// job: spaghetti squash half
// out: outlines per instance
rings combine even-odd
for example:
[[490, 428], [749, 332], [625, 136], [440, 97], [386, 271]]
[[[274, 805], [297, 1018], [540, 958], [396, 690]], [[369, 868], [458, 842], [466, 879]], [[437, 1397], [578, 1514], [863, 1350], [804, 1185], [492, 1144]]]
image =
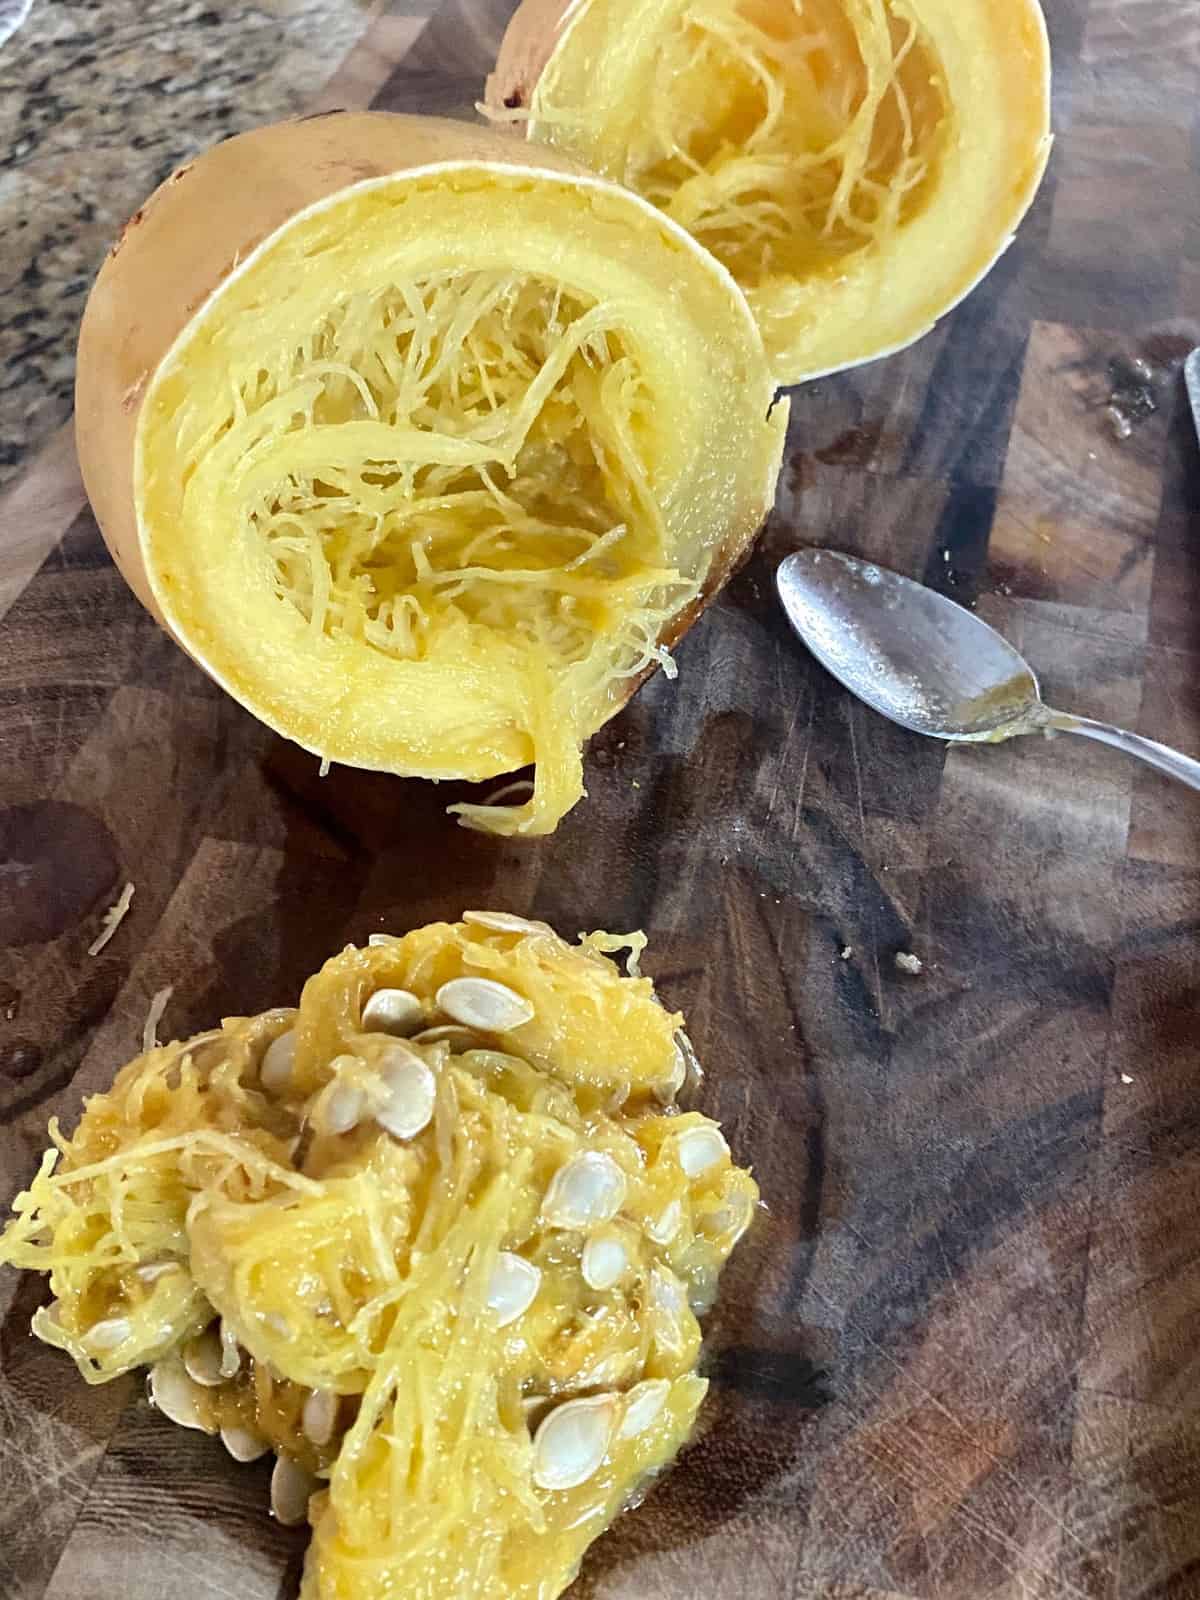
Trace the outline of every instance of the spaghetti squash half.
[[588, 1546], [688, 1438], [707, 1385], [697, 1373], [701, 1314], [713, 1301], [721, 1267], [754, 1216], [758, 1190], [711, 1119], [675, 1106], [691, 1051], [646, 977], [623, 975], [605, 952], [644, 946], [643, 936], [592, 935], [569, 947], [544, 924], [484, 911], [340, 953], [306, 984], [298, 1007], [233, 1020], [184, 1042], [153, 1046], [122, 1069], [109, 1092], [91, 1097], [71, 1138], [51, 1123], [53, 1146], [0, 1238], [0, 1261], [47, 1273], [55, 1300], [35, 1314], [34, 1332], [72, 1355], [89, 1384], [150, 1364], [150, 1397], [173, 1421], [217, 1435], [242, 1462], [275, 1451], [271, 1506], [280, 1519], [314, 1526], [302, 1592], [310, 1600], [553, 1600], [571, 1581]]
[[669, 648], [747, 549], [772, 503], [786, 420], [749, 307], [728, 274], [685, 233], [640, 199], [497, 131], [390, 114], [335, 115], [258, 130], [222, 144], [171, 176], [127, 227], [95, 284], [80, 332], [76, 427], [84, 480], [105, 538], [134, 590], [191, 655], [250, 711], [327, 761], [434, 779], [485, 780], [535, 763], [534, 792], [524, 805], [454, 807], [466, 823], [503, 834], [549, 832], [582, 794], [582, 745], [655, 665], [670, 666]]
[[1036, 0], [524, 0], [509, 28], [485, 94], [494, 117], [527, 117], [530, 138], [573, 156], [651, 200], [714, 253], [747, 291], [780, 382], [793, 383], [885, 355], [920, 337], [979, 281], [1010, 241], [1039, 184], [1049, 152], [1049, 52], [1044, 21]]

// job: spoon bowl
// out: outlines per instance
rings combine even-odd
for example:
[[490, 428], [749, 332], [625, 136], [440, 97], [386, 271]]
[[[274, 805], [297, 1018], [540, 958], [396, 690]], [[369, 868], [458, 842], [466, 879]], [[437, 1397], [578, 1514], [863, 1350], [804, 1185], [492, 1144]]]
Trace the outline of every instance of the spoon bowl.
[[850, 691], [887, 718], [920, 734], [956, 742], [998, 743], [1023, 733], [1077, 733], [1125, 751], [1193, 787], [1200, 788], [1200, 763], [1140, 735], [1046, 707], [1033, 671], [1018, 651], [990, 626], [956, 602], [904, 576], [839, 552], [810, 548], [784, 559], [776, 574], [777, 590], [793, 628], [826, 669]]
[[787, 616], [802, 639], [835, 678], [882, 715], [918, 733], [949, 740], [992, 741], [1026, 731], [1031, 718], [1041, 727], [1048, 716], [1035, 675], [1017, 651], [992, 628], [963, 607], [905, 576], [837, 552], [817, 549], [801, 551], [785, 559], [778, 570], [777, 585]]

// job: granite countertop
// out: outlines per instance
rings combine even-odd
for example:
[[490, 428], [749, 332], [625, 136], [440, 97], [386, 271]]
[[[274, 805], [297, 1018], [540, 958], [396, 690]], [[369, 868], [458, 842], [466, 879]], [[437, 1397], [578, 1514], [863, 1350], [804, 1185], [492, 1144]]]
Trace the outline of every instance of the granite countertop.
[[152, 188], [183, 158], [232, 133], [303, 108], [319, 90], [380, 9], [375, 0], [259, 0], [252, 4], [203, 0], [0, 0], [0, 262], [0, 486], [17, 474], [26, 460], [71, 414], [75, 336], [89, 285], [120, 225]]

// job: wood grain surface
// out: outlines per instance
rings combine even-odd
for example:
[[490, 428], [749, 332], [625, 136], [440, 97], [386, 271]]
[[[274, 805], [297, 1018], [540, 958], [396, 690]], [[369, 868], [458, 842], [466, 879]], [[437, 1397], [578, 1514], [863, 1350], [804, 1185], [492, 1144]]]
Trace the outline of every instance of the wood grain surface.
[[[734, 1258], [708, 1340], [713, 1389], [701, 1436], [671, 1475], [593, 1551], [575, 1593], [583, 1600], [1187, 1600], [1200, 1583], [1200, 797], [1080, 740], [949, 751], [893, 728], [845, 697], [803, 653], [772, 600], [772, 567], [787, 550], [813, 542], [865, 553], [974, 603], [1027, 653], [1053, 701], [1200, 753], [1200, 467], [1177, 368], [1200, 334], [1200, 7], [1195, 0], [1050, 0], [1058, 142], [1045, 190], [1017, 243], [973, 299], [907, 355], [797, 391], [780, 501], [756, 556], [680, 650], [678, 683], [655, 678], [590, 748], [587, 798], [551, 840], [515, 845], [460, 832], [442, 814], [458, 791], [317, 766], [219, 694], [141, 613], [107, 560], [63, 447], [42, 459], [0, 510], [0, 1202], [31, 1176], [50, 1113], [69, 1118], [135, 1049], [150, 994], [172, 983], [171, 1033], [292, 999], [303, 977], [345, 941], [490, 904], [546, 918], [567, 934], [591, 925], [649, 930], [652, 967], [669, 1002], [684, 1008], [709, 1070], [702, 1099], [758, 1174], [770, 1212]], [[28, 1337], [41, 1285], [6, 1272], [0, 1285], [0, 1594], [7, 1600], [292, 1595], [304, 1540], [266, 1517], [266, 1474], [153, 1413], [134, 1379], [86, 1390], [65, 1359]], [[403, 3], [378, 20], [323, 101], [470, 114], [508, 12], [507, 0], [448, 0], [422, 33]], [[101, 956], [86, 957], [102, 911], [128, 877], [137, 885], [131, 915]], [[896, 970], [900, 950], [922, 957], [920, 977]]]

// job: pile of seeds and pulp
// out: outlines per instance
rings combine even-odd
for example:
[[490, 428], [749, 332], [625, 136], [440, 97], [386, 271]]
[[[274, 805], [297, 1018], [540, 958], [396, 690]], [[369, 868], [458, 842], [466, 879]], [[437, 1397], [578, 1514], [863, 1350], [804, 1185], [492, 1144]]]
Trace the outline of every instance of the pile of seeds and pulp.
[[306, 984], [298, 1010], [276, 1010], [146, 1052], [121, 1070], [110, 1092], [91, 1098], [74, 1137], [59, 1134], [0, 1242], [0, 1260], [47, 1272], [55, 1299], [35, 1317], [35, 1332], [70, 1353], [91, 1383], [149, 1364], [151, 1400], [176, 1423], [219, 1435], [240, 1462], [276, 1452], [271, 1504], [280, 1520], [314, 1525], [303, 1593], [311, 1600], [365, 1600], [367, 1596], [554, 1596], [568, 1585], [588, 1545], [688, 1438], [701, 1398], [698, 1315], [712, 1302], [720, 1269], [753, 1216], [758, 1192], [711, 1119], [674, 1109], [691, 1053], [645, 977], [623, 975], [605, 953], [644, 942], [594, 935], [571, 948], [544, 925], [497, 913], [468, 913], [465, 919], [343, 951]]

